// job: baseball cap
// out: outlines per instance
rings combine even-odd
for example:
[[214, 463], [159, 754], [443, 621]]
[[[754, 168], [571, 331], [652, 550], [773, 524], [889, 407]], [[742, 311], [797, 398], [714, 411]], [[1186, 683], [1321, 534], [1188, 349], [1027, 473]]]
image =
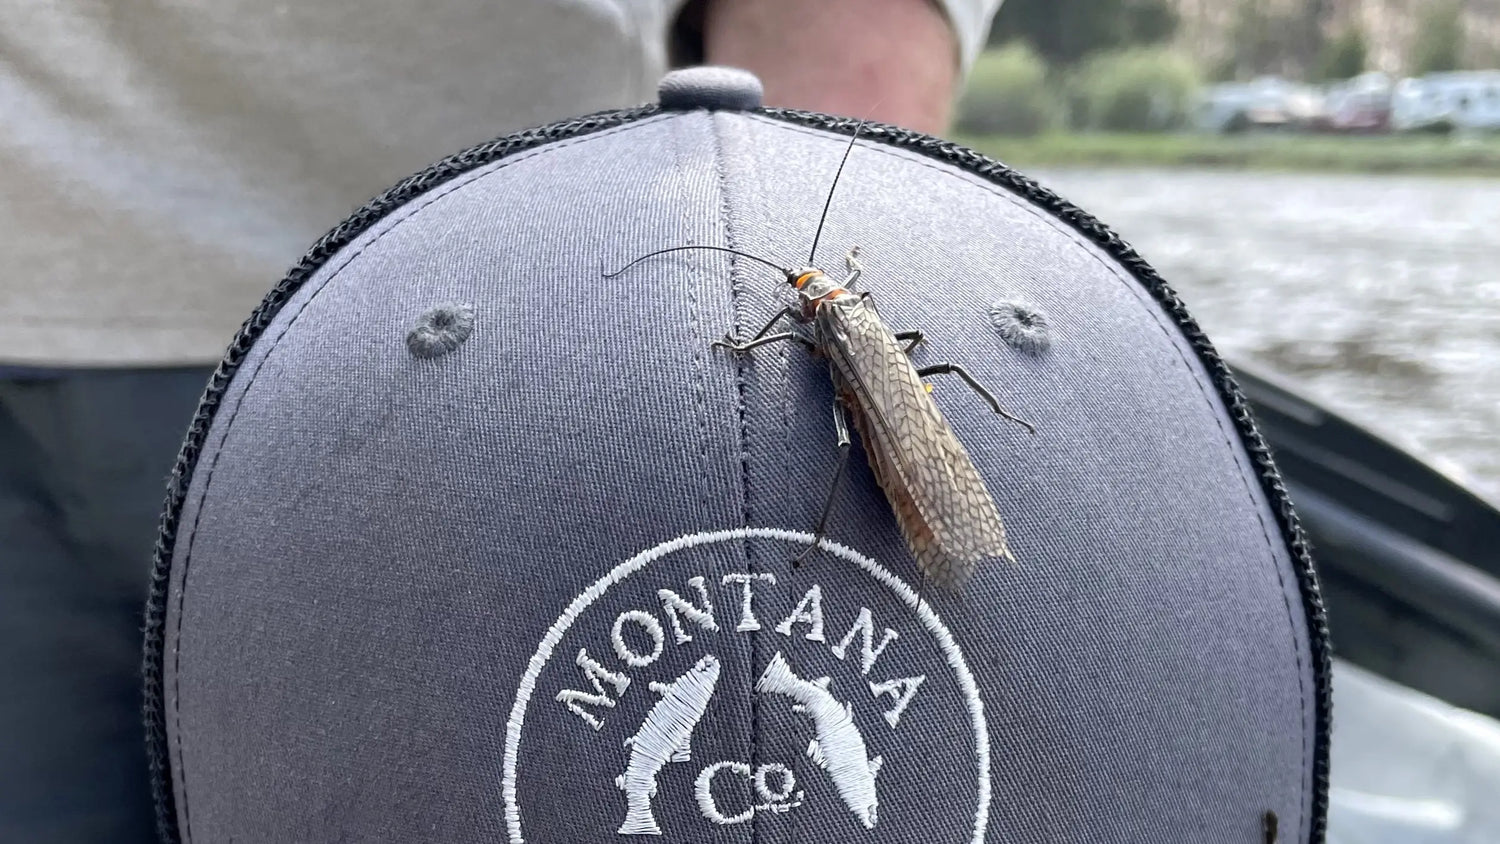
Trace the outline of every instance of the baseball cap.
[[[1281, 480], [1228, 369], [1161, 276], [1104, 225], [1009, 167], [953, 143], [886, 125], [760, 106], [760, 83], [743, 71], [703, 67], [668, 75], [656, 104], [564, 121], [469, 148], [394, 186], [323, 237], [250, 316], [209, 384], [176, 466], [157, 548], [145, 651], [147, 713], [162, 835], [170, 842], [440, 841], [445, 842], [1250, 842], [1323, 840], [1327, 800], [1329, 665], [1325, 618], [1311, 558]], [[883, 441], [856, 405], [852, 455], [840, 481], [835, 384], [848, 399], [879, 398], [880, 384], [850, 385], [837, 340], [771, 343], [737, 353], [714, 342], [749, 338], [776, 313], [806, 340], [797, 286], [806, 263], [826, 270], [827, 302], [861, 266], [856, 306], [892, 331], [924, 334], [881, 378], [911, 361], [943, 423]], [[928, 578], [919, 564], [924, 536], [976, 517], [960, 508], [898, 519], [916, 493], [891, 456], [946, 447], [956, 439], [1003, 523], [1004, 553], [977, 560], [967, 579]], [[955, 364], [1034, 431], [1006, 419], [942, 364]]]

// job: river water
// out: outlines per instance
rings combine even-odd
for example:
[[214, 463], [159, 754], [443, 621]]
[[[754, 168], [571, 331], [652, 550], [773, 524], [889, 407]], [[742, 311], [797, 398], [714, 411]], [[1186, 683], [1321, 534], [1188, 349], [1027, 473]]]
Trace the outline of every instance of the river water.
[[1231, 359], [1249, 360], [1305, 386], [1308, 397], [1371, 428], [1467, 480], [1492, 499], [1500, 499], [1500, 180], [1425, 177], [1280, 174], [1211, 171], [1066, 169], [1034, 171], [1030, 175], [1106, 222], [1137, 248], [1175, 288], [1218, 347]]

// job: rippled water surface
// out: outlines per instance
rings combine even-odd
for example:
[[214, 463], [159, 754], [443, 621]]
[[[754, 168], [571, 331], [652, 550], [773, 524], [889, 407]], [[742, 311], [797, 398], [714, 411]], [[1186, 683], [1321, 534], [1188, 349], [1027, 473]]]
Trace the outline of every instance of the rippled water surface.
[[1221, 172], [1124, 170], [1045, 170], [1030, 175], [1117, 229], [1171, 282], [1218, 347], [1231, 359], [1249, 359], [1305, 385], [1309, 396], [1465, 476], [1492, 499], [1500, 497], [1500, 181], [1394, 176], [1331, 176]]

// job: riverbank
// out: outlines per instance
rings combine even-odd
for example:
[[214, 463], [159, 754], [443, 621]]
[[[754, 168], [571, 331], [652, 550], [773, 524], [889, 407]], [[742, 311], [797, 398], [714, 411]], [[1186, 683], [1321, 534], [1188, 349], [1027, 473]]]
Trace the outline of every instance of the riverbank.
[[959, 142], [1019, 168], [1066, 166], [1173, 167], [1357, 173], [1402, 173], [1500, 177], [1500, 136], [1457, 138], [1434, 136], [1227, 135], [1188, 134], [1054, 133], [1032, 137], [972, 136], [955, 138]]

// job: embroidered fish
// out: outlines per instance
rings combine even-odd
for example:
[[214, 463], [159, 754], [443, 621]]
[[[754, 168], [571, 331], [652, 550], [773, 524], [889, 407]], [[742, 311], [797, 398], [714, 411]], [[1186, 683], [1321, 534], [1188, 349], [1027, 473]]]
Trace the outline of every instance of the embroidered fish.
[[778, 652], [756, 683], [756, 692], [782, 695], [796, 702], [792, 710], [807, 714], [813, 723], [816, 737], [809, 745], [807, 755], [828, 773], [838, 793], [850, 810], [867, 829], [873, 829], [877, 822], [876, 776], [882, 765], [881, 757], [869, 758], [865, 741], [853, 719], [849, 705], [836, 699], [829, 690], [830, 678], [825, 677], [812, 682], [796, 675], [782, 654]]
[[657, 792], [657, 776], [666, 763], [689, 761], [692, 734], [710, 702], [720, 674], [720, 662], [715, 656], [706, 655], [680, 677], [670, 683], [652, 682], [649, 688], [662, 696], [648, 711], [638, 733], [624, 741], [632, 750], [625, 771], [614, 781], [627, 798], [627, 814], [617, 833], [624, 835], [660, 835], [661, 831], [654, 817], [651, 800]]

